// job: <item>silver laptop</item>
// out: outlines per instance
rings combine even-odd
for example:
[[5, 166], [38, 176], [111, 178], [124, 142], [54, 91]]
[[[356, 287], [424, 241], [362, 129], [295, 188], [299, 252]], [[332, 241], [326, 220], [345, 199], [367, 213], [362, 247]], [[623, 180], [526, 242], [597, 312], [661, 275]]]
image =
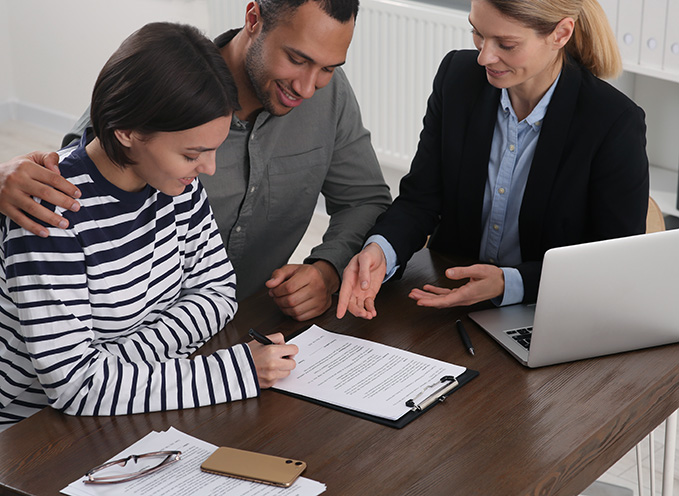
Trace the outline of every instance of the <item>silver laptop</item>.
[[558, 248], [547, 251], [544, 260], [537, 302], [533, 305], [516, 305], [473, 312], [468, 315], [522, 363], [529, 367], [537, 367], [672, 343], [679, 342], [679, 229]]

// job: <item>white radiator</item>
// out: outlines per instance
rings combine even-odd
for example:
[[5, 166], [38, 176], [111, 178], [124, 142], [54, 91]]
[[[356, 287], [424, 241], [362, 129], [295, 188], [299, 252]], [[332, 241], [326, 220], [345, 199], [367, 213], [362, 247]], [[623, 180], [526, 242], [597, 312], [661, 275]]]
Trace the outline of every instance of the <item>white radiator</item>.
[[417, 1], [397, 0], [361, 0], [355, 33], [349, 52], [345, 69], [361, 106], [364, 123], [371, 132], [373, 145], [382, 164], [402, 170], [408, 169], [416, 149], [428, 98], [432, 89], [433, 78], [444, 55], [452, 49], [473, 47], [468, 11], [434, 6]]
[[[465, 0], [431, 0], [456, 6], [460, 10], [428, 4], [424, 1], [402, 0], [361, 0], [355, 33], [347, 58], [345, 69], [361, 106], [365, 126], [371, 131], [373, 145], [382, 164], [401, 170], [408, 169], [416, 148], [428, 97], [432, 88], [433, 77], [444, 55], [452, 49], [473, 47], [468, 15], [469, 2]], [[210, 35], [215, 36], [227, 29], [243, 26], [247, 0], [208, 0]]]

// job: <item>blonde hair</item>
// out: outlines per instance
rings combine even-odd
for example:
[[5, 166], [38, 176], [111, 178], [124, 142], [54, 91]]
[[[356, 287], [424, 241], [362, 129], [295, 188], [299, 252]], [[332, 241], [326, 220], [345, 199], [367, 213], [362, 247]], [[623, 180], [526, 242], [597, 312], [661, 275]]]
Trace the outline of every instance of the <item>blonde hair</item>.
[[615, 37], [605, 13], [597, 0], [486, 0], [501, 13], [520, 22], [525, 26], [533, 29], [539, 34], [545, 36], [552, 33], [561, 20], [568, 17], [574, 19], [575, 27], [572, 37], [564, 48], [574, 59], [587, 68], [599, 78], [613, 78], [618, 76], [622, 70], [622, 61]]

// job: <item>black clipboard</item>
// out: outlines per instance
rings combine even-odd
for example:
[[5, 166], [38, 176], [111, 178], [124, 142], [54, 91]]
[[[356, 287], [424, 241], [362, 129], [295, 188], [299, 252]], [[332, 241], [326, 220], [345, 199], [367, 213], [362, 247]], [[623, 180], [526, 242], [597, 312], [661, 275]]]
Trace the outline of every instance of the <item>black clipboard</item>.
[[[412, 404], [407, 405], [412, 408], [400, 418], [393, 420], [365, 413], [292, 392], [276, 389], [275, 385], [269, 389], [283, 394], [308, 401], [316, 404], [383, 425], [399, 429], [402, 428], [435, 406], [443, 401], [450, 395], [457, 390], [479, 375], [478, 371], [466, 369], [464, 373], [456, 377], [446, 376], [441, 378], [441, 386], [435, 389], [433, 393], [424, 396], [423, 399], [411, 400]], [[299, 330], [287, 337], [286, 341], [295, 337], [307, 329], [305, 328]]]

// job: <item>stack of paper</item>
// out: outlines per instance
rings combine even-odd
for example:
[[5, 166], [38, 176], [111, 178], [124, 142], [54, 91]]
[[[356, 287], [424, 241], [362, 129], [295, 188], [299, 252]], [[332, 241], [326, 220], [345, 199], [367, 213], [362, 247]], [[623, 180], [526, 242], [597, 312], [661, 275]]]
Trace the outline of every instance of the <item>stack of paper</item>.
[[107, 496], [112, 495], [167, 496], [182, 496], [186, 495], [205, 496], [219, 495], [240, 496], [316, 496], [324, 492], [326, 488], [324, 484], [301, 477], [289, 488], [283, 488], [202, 472], [200, 466], [218, 447], [171, 428], [164, 432], [152, 432], [110, 460], [125, 458], [129, 455], [168, 450], [178, 450], [182, 452], [181, 459], [156, 472], [132, 481], [113, 484], [84, 484], [85, 476], [72, 483], [60, 492], [72, 496]]

